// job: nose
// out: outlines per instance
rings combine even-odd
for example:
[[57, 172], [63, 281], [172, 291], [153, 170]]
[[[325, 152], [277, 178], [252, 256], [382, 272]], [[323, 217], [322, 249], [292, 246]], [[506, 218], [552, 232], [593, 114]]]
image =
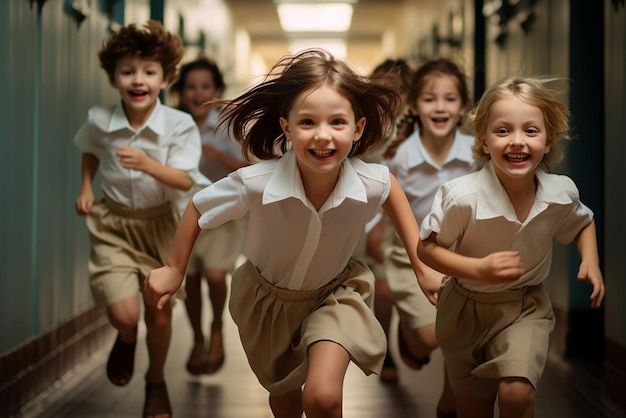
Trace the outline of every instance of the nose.
[[332, 136], [330, 127], [325, 124], [320, 124], [317, 128], [314, 137], [314, 139], [323, 140], [327, 140], [331, 139]]
[[511, 134], [510, 139], [510, 145], [515, 146], [519, 146], [524, 144], [524, 135], [518, 132], [515, 132]]
[[135, 72], [133, 77], [132, 80], [132, 84], [135, 85], [141, 85], [143, 81], [143, 77], [142, 76], [139, 72]]

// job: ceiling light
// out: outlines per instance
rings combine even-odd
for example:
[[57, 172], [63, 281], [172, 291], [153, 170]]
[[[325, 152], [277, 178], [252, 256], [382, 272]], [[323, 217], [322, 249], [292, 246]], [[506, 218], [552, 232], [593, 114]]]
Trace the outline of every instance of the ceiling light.
[[352, 4], [345, 2], [307, 3], [294, 3], [282, 2], [277, 4], [277, 9], [282, 29], [287, 32], [344, 32], [349, 30], [351, 23], [353, 9]]

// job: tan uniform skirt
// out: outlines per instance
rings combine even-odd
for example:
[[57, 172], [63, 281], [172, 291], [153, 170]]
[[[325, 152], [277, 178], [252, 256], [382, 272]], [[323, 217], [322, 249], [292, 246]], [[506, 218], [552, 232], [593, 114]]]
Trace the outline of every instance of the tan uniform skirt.
[[349, 354], [352, 360], [367, 375], [380, 372], [386, 351], [386, 338], [382, 328], [371, 310], [374, 288], [374, 276], [362, 261], [352, 258], [343, 272], [329, 284], [319, 289], [300, 291], [275, 287], [262, 277], [255, 266], [247, 261], [233, 272], [230, 312], [238, 328], [241, 339], [249, 364], [262, 386], [274, 395], [280, 395], [300, 388], [305, 382], [307, 374], [307, 347], [320, 340], [332, 341], [342, 346]]
[[444, 356], [451, 385], [455, 393], [471, 398], [488, 399], [497, 394], [499, 379], [509, 377], [525, 377], [535, 388], [542, 374], [547, 358], [550, 334], [554, 328], [555, 320], [550, 299], [543, 285], [531, 286], [515, 290], [496, 293], [482, 293], [469, 291], [462, 287], [453, 279], [447, 278], [440, 293], [437, 312], [436, 335]]
[[[134, 209], [122, 206], [106, 198], [94, 205], [86, 218], [92, 249], [88, 267], [91, 291], [97, 307], [103, 307], [140, 293], [143, 285], [143, 280], [151, 270], [164, 265], [170, 252], [177, 224], [176, 218], [169, 203], [157, 207], [144, 209]], [[177, 297], [184, 297], [184, 292], [178, 292]]]
[[411, 265], [409, 257], [406, 250], [397, 236], [393, 238], [392, 243], [386, 247], [385, 258], [385, 269], [389, 288], [394, 304], [403, 323], [407, 325], [412, 329], [416, 329], [433, 324], [436, 318], [436, 309], [427, 298], [419, 286], [415, 273]]
[[246, 220], [242, 218], [233, 220], [213, 229], [202, 230], [195, 243], [187, 268], [187, 274], [192, 275], [201, 274], [203, 270], [208, 268], [215, 269], [227, 272], [232, 272], [236, 265], [238, 259], [242, 252], [246, 233]]

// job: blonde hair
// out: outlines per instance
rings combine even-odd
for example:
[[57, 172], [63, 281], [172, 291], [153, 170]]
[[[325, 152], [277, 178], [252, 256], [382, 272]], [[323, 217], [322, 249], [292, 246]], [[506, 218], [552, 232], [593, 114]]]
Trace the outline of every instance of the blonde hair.
[[469, 113], [468, 120], [473, 128], [475, 136], [475, 141], [472, 147], [473, 156], [478, 160], [486, 160], [490, 156], [483, 151], [482, 140], [487, 136], [490, 112], [494, 103], [507, 97], [513, 95], [529, 105], [537, 107], [543, 114], [547, 137], [547, 142], [551, 147], [550, 152], [544, 155], [540, 166], [548, 171], [562, 160], [564, 154], [562, 140], [570, 139], [569, 132], [569, 123], [570, 111], [562, 98], [565, 93], [564, 89], [555, 89], [548, 86], [552, 83], [563, 80], [558, 78], [526, 77], [518, 75], [514, 75], [505, 78], [497, 82], [487, 89], [477, 104]]

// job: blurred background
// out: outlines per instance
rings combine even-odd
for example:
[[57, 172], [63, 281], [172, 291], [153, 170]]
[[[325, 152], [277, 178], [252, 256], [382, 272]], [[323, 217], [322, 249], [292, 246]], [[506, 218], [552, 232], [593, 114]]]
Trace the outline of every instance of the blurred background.
[[83, 218], [74, 213], [74, 201], [79, 188], [80, 155], [72, 140], [91, 106], [117, 101], [117, 92], [111, 88], [96, 55], [104, 39], [122, 25], [156, 19], [185, 40], [185, 62], [204, 54], [215, 60], [224, 71], [228, 88], [225, 98], [233, 97], [258, 81], [260, 76], [282, 56], [309, 46], [325, 47], [365, 74], [387, 58], [404, 58], [413, 68], [430, 57], [443, 56], [455, 59], [467, 72], [475, 101], [493, 81], [512, 73], [561, 76], [569, 80], [574, 140], [570, 143], [560, 171], [569, 174], [579, 186], [582, 198], [596, 213], [601, 260], [607, 288], [605, 303], [601, 310], [588, 310], [589, 287], [576, 281], [578, 259], [574, 248], [556, 245], [549, 287], [558, 320], [553, 339], [552, 353], [563, 358], [579, 355], [599, 365], [607, 394], [622, 403], [626, 402], [626, 268], [623, 239], [626, 234], [626, 177], [622, 158], [626, 153], [626, 17], [624, 0], [350, 0], [340, 1], [256, 0], [1, 0], [0, 5], [0, 239], [0, 416], [10, 415], [111, 339], [111, 330], [102, 311], [94, 309], [87, 281], [88, 237]]

